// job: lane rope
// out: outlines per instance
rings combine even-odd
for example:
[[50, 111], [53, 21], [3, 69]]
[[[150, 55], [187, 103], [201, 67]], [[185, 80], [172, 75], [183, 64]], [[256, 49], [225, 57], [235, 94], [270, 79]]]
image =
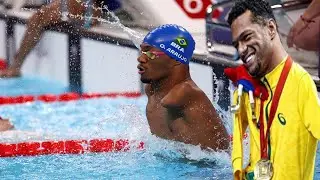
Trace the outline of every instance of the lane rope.
[[113, 152], [127, 152], [130, 150], [144, 150], [144, 142], [124, 139], [92, 139], [90, 140], [68, 140], [46, 141], [23, 142], [17, 143], [0, 143], [0, 157], [6, 157], [29, 156], [47, 155], [54, 154], [79, 154], [90, 153]]
[[13, 104], [20, 104], [29, 102], [40, 101], [48, 103], [53, 102], [62, 102], [79, 100], [83, 99], [104, 98], [115, 98], [120, 97], [133, 98], [137, 98], [143, 95], [139, 92], [135, 92], [115, 93], [84, 93], [80, 94], [75, 92], [68, 92], [66, 93], [56, 95], [54, 94], [33, 95], [29, 95], [11, 96], [0, 96], [0, 105]]

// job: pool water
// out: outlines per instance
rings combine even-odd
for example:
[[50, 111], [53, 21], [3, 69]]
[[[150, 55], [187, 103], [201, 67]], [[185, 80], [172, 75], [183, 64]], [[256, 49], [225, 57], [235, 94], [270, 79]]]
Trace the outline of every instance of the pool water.
[[212, 165], [183, 162], [173, 158], [163, 158], [144, 152], [138, 153], [115, 154], [117, 153], [104, 154], [76, 155], [72, 156], [68, 155], [62, 156], [47, 156], [27, 158], [18, 158], [10, 160], [1, 160], [1, 177], [4, 179], [87, 179], [149, 179], [179, 179], [183, 180], [188, 179], [231, 179], [227, 169], [221, 171], [221, 168], [216, 165]]
[[0, 158], [0, 179], [212, 179], [231, 178], [229, 156], [223, 152], [210, 152], [202, 151], [199, 147], [161, 139], [150, 134], [145, 114], [146, 97], [142, 97], [132, 99], [126, 98], [105, 98], [66, 102], [47, 103], [37, 102], [26, 104], [9, 105], [1, 106], [0, 113], [3, 117], [9, 117], [15, 125], [16, 129], [31, 132], [32, 134], [17, 136], [3, 135], [0, 141], [5, 142], [30, 141], [44, 139], [79, 139], [102, 138], [126, 138], [134, 140], [140, 140], [145, 142], [145, 150], [134, 150], [127, 152], [72, 155], [55, 155], [32, 157]]
[[62, 93], [68, 91], [68, 87], [60, 82], [43, 78], [31, 76], [22, 76], [24, 77], [12, 78], [0, 78], [0, 96], [16, 96], [26, 94], [31, 95], [35, 95], [49, 93], [55, 94]]

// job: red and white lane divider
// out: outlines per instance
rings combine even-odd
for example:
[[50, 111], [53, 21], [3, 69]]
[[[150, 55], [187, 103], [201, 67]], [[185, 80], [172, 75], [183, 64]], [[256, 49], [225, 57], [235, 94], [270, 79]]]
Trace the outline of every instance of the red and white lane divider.
[[89, 153], [110, 152], [125, 152], [131, 149], [140, 150], [144, 150], [144, 142], [131, 141], [124, 139], [119, 139], [115, 140], [111, 139], [93, 139], [89, 140], [65, 140], [34, 142], [7, 143], [0, 143], [0, 157], [30, 156], [44, 155], [55, 154], [78, 154]]
[[[112, 152], [126, 152], [130, 150], [144, 150], [144, 142], [140, 141], [130, 141], [126, 139], [93, 139], [89, 140], [65, 140], [39, 141], [31, 142], [9, 143], [0, 143], [0, 157], [32, 156], [45, 155], [56, 154], [80, 154], [89, 153]], [[245, 134], [243, 139], [247, 139], [247, 134]], [[232, 141], [232, 134], [229, 139]]]
[[115, 98], [120, 97], [133, 98], [137, 98], [141, 96], [141, 92], [116, 93], [86, 93], [80, 94], [73, 92], [67, 92], [69, 93], [65, 93], [58, 95], [51, 94], [37, 95], [38, 96], [30, 95], [10, 96], [0, 96], [0, 105], [7, 104], [18, 104], [37, 101], [48, 102], [46, 103], [52, 102], [56, 102], [61, 101], [61, 102], [78, 100], [82, 99], [103, 98]]

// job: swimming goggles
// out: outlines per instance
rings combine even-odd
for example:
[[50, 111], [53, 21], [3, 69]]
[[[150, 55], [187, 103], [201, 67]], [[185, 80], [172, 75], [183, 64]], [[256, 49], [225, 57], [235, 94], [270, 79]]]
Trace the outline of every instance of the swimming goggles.
[[166, 54], [164, 52], [158, 51], [141, 51], [141, 53], [146, 55], [149, 59], [153, 60], [159, 57], [160, 56]]

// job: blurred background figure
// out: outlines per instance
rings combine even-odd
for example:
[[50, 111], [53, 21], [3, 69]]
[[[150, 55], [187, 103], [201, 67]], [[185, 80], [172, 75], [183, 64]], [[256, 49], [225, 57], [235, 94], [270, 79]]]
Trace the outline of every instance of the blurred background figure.
[[[28, 19], [27, 28], [20, 47], [14, 57], [13, 61], [6, 70], [0, 71], [0, 77], [15, 77], [21, 75], [21, 68], [27, 55], [29, 54], [39, 41], [43, 32], [46, 27], [54, 25], [58, 25], [63, 26], [68, 24], [62, 22], [66, 21], [70, 23], [74, 26], [78, 28], [83, 28], [87, 29], [98, 24], [98, 19], [103, 17], [104, 8], [106, 5], [110, 11], [115, 10], [120, 7], [120, 2], [117, 0], [45, 0], [40, 8]], [[27, 2], [23, 0], [15, 0], [11, 2], [13, 9], [19, 9], [23, 7]]]
[[4, 5], [9, 9], [13, 9], [18, 10], [24, 7], [31, 6], [40, 6], [46, 2], [47, 1], [49, 0], [0, 0], [0, 3]]
[[294, 47], [303, 49], [309, 51], [318, 51], [320, 48], [320, 0], [313, 0], [308, 7], [300, 17], [294, 24], [291, 28], [288, 37], [287, 41], [288, 47]]
[[13, 4], [12, 9], [21, 9], [24, 5], [26, 2], [25, 0], [12, 0], [12, 6]]

